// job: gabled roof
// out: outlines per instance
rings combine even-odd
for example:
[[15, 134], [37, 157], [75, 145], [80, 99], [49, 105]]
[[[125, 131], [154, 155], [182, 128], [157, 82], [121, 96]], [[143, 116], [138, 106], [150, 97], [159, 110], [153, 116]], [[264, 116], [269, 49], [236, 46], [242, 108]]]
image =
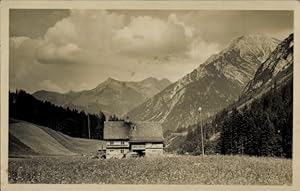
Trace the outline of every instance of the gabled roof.
[[104, 123], [104, 139], [107, 140], [115, 139], [115, 140], [119, 139], [124, 140], [129, 139], [129, 134], [130, 126], [126, 125], [123, 121], [108, 121]]
[[134, 122], [129, 124], [123, 121], [109, 121], [104, 123], [104, 139], [107, 140], [124, 140], [126, 139], [132, 142], [162, 142], [163, 140], [163, 134], [162, 127], [160, 123], [152, 122]]
[[130, 141], [133, 142], [159, 142], [163, 141], [163, 134], [162, 127], [160, 123], [152, 122], [146, 122], [142, 121], [144, 122], [137, 122], [133, 123], [133, 126], [130, 131]]

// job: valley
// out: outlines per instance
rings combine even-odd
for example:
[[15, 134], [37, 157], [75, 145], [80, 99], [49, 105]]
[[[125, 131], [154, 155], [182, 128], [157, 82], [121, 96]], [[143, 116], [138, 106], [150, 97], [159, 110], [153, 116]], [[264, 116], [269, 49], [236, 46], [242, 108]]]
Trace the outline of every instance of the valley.
[[[292, 185], [292, 136], [291, 115], [293, 68], [293, 34], [281, 42], [265, 36], [243, 36], [235, 39], [220, 53], [212, 56], [192, 72], [173, 83], [164, 79], [148, 78], [139, 82], [123, 82], [110, 77], [94, 89], [64, 94], [41, 90], [31, 95], [23, 91], [10, 92], [10, 108], [11, 115], [9, 127], [9, 183], [57, 183], [140, 184], [193, 184]], [[164, 155], [157, 157], [147, 157], [115, 159], [103, 159], [107, 143], [103, 135], [105, 121], [135, 121], [158, 122], [163, 125], [164, 139]], [[201, 134], [200, 125], [204, 127], [204, 147], [205, 155], [200, 156]], [[198, 112], [200, 106], [203, 110], [200, 117]], [[286, 116], [281, 121], [280, 115]]]

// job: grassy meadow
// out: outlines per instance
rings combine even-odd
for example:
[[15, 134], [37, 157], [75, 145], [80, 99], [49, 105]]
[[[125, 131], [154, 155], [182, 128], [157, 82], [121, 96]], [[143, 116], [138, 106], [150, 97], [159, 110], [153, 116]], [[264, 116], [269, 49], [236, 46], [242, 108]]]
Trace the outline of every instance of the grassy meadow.
[[168, 156], [157, 158], [114, 159], [91, 159], [90, 157], [78, 156], [66, 156], [62, 157], [45, 157], [23, 158], [9, 158], [9, 183], [49, 183], [56, 184], [65, 183], [72, 184], [77, 183], [116, 184], [206, 184], [210, 185], [217, 184], [267, 185], [292, 185], [292, 159], [268, 158], [262, 158], [242, 156]]

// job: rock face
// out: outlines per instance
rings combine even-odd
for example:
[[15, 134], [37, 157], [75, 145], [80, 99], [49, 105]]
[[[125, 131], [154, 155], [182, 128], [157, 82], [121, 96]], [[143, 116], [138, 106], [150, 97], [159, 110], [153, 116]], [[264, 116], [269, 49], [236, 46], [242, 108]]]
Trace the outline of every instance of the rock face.
[[274, 83], [278, 84], [283, 83], [292, 77], [293, 73], [293, 49], [294, 45], [293, 38], [293, 34], [291, 34], [283, 41], [282, 41], [270, 55], [266, 61], [259, 67], [254, 77], [247, 85], [243, 92], [242, 97], [247, 97], [252, 96], [261, 92], [263, 92], [270, 88]]
[[[127, 115], [134, 120], [147, 121], [158, 121], [163, 123], [164, 131], [185, 127], [207, 117], [216, 113], [238, 98], [247, 84], [253, 77], [258, 67], [267, 59], [269, 55], [278, 45], [279, 41], [264, 35], [246, 35], [235, 39], [222, 51], [219, 54], [213, 55], [196, 69], [151, 98], [147, 101], [131, 111]], [[201, 117], [198, 112], [198, 107], [202, 107]]]
[[91, 112], [92, 113], [96, 113], [102, 110], [106, 115], [116, 114], [119, 116], [124, 114], [133, 108], [137, 106], [162, 90], [170, 84], [172, 83], [165, 79], [159, 80], [152, 78], [148, 78], [144, 80], [137, 82], [126, 82], [120, 81], [110, 78], [107, 79], [107, 80], [100, 84], [95, 88], [91, 90], [87, 90], [79, 92], [71, 92], [64, 94], [42, 90], [34, 93], [33, 96], [40, 100], [46, 100], [60, 106], [72, 108]]

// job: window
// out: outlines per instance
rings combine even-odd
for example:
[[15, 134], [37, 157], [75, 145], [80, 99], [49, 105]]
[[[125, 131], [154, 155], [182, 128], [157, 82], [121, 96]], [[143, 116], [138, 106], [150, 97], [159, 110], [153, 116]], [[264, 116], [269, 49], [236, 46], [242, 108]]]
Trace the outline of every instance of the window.
[[124, 150], [121, 150], [121, 153], [124, 154]]
[[135, 130], [136, 128], [135, 124], [134, 126], [133, 124], [131, 127], [132, 130]]
[[110, 145], [113, 145], [114, 142], [112, 141], [110, 141]]
[[121, 141], [121, 145], [124, 145], [124, 141]]

